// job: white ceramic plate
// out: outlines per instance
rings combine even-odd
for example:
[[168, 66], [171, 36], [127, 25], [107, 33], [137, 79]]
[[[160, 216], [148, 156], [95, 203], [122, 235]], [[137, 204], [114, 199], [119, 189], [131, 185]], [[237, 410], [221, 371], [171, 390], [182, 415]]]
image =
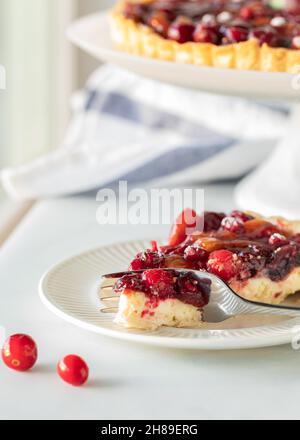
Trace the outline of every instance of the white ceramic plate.
[[[100, 334], [120, 339], [153, 345], [176, 348], [213, 350], [218, 349], [236, 349], [269, 346], [290, 343], [295, 335], [295, 331], [299, 331], [299, 318], [291, 318], [279, 324], [249, 328], [225, 330], [210, 330], [162, 328], [154, 332], [149, 332], [134, 330], [126, 330], [113, 323], [113, 315], [104, 314], [99, 311], [102, 306], [99, 296], [100, 278], [101, 274], [124, 270], [134, 255], [141, 250], [150, 246], [148, 242], [135, 241], [103, 247], [72, 258], [62, 262], [52, 268], [45, 274], [40, 283], [40, 295], [44, 304], [57, 315], [71, 323], [87, 330]], [[237, 312], [247, 313], [249, 307], [246, 302]]]
[[187, 87], [218, 93], [264, 99], [299, 100], [300, 94], [299, 86], [300, 80], [295, 79], [294, 88], [293, 83], [294, 75], [283, 73], [273, 73], [253, 71], [243, 71], [196, 66], [149, 59], [120, 52], [114, 49], [110, 34], [108, 14], [103, 13], [85, 17], [74, 23], [68, 31], [68, 37], [75, 44], [99, 60], [112, 63], [146, 77], [172, 84]]

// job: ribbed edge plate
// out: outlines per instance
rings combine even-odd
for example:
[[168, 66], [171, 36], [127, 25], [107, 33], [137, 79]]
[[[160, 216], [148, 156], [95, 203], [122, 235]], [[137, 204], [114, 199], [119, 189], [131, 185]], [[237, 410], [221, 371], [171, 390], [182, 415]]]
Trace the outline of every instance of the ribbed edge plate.
[[149, 332], [134, 330], [126, 330], [113, 323], [113, 316], [100, 313], [101, 304], [99, 299], [100, 275], [126, 269], [130, 260], [141, 250], [149, 247], [149, 242], [143, 241], [134, 241], [107, 246], [92, 250], [64, 261], [49, 270], [43, 277], [40, 283], [39, 290], [42, 301], [50, 310], [63, 319], [75, 325], [90, 331], [115, 338], [152, 345], [177, 348], [215, 350], [262, 347], [286, 344], [291, 342], [296, 330], [300, 330], [297, 326], [300, 318], [294, 318], [275, 325], [244, 329], [224, 330], [178, 329], [164, 327], [154, 332]]

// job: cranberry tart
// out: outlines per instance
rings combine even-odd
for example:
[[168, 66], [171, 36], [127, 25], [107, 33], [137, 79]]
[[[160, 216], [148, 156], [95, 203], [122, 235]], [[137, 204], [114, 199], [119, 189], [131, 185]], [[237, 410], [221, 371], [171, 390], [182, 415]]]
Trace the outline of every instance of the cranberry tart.
[[232, 68], [244, 70], [258, 70], [262, 71], [300, 73], [300, 0], [184, 0], [122, 0], [114, 9], [111, 16], [112, 33], [113, 39], [119, 49], [135, 54], [157, 59], [187, 63], [203, 66], [213, 66], [221, 68]]
[[162, 269], [169, 268], [177, 269], [182, 268], [209, 272], [216, 275], [222, 279], [240, 296], [252, 301], [273, 304], [281, 304], [288, 296], [300, 291], [300, 222], [288, 221], [280, 217], [266, 218], [254, 213], [234, 211], [227, 216], [223, 213], [207, 212], [201, 216], [197, 216], [193, 211], [187, 210], [179, 216], [172, 229], [168, 245], [159, 248], [153, 242], [153, 248], [140, 253], [136, 257], [131, 263], [130, 270]]
[[127, 328], [137, 328], [145, 330], [155, 330], [162, 326], [175, 327], [186, 327], [193, 328], [201, 326], [202, 318], [202, 310], [209, 302], [211, 283], [207, 278], [200, 279], [192, 272], [186, 272], [182, 273], [176, 270], [156, 269], [150, 269], [144, 271], [124, 276], [118, 280], [114, 288], [115, 293], [120, 294], [119, 309], [115, 322]]

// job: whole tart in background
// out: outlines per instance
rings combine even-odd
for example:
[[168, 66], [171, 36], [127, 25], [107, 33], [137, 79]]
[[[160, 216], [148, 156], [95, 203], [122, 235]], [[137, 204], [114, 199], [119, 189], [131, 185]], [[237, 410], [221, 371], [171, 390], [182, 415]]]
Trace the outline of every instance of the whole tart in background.
[[180, 1], [174, 0], [122, 0], [115, 7], [111, 15], [111, 25], [113, 41], [120, 50], [150, 58], [198, 65], [245, 70], [256, 70], [278, 72], [300, 73], [300, 0], [270, 0], [193, 0]]

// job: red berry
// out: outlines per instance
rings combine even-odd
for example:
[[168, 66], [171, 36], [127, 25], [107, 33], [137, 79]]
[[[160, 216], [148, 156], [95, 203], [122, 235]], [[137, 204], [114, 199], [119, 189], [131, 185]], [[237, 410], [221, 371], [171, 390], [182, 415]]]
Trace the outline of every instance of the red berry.
[[243, 6], [245, 7], [242, 7], [239, 14], [241, 18], [245, 19], [246, 20], [251, 20], [255, 15], [253, 9], [248, 6]]
[[243, 222], [246, 222], [253, 219], [253, 216], [247, 214], [241, 211], [235, 210], [230, 214], [230, 217], [238, 218], [239, 219]]
[[215, 231], [219, 229], [221, 225], [221, 223], [225, 216], [226, 215], [222, 213], [212, 212], [205, 212], [204, 215], [204, 232], [206, 232]]
[[219, 36], [217, 31], [212, 27], [206, 24], [199, 23], [196, 27], [195, 31], [193, 35], [193, 38], [195, 42], [217, 44], [219, 40]]
[[249, 37], [249, 39], [256, 39], [259, 43], [260, 45], [265, 44], [266, 44], [272, 47], [276, 46], [278, 39], [276, 31], [273, 28], [270, 27], [266, 28], [260, 28], [254, 29], [250, 32]]
[[83, 385], [88, 379], [89, 373], [89, 369], [85, 361], [80, 357], [76, 355], [68, 355], [59, 362], [57, 367], [57, 371], [62, 380], [66, 382], [71, 385], [78, 387]]
[[269, 240], [269, 244], [272, 245], [281, 246], [287, 244], [288, 242], [287, 238], [283, 235], [278, 233], [274, 233], [274, 234], [270, 236]]
[[143, 280], [150, 289], [152, 294], [159, 294], [160, 296], [165, 295], [169, 295], [174, 292], [174, 274], [172, 271], [168, 271], [157, 269], [148, 270], [143, 273]]
[[248, 38], [248, 33], [249, 33], [247, 29], [242, 27], [237, 26], [233, 26], [228, 28], [227, 28], [225, 32], [225, 35], [229, 43], [236, 43], [246, 41]]
[[245, 230], [245, 229], [243, 221], [238, 218], [232, 217], [225, 217], [222, 222], [222, 228], [228, 231], [236, 234], [240, 234], [246, 231]]
[[135, 271], [142, 270], [144, 266], [142, 260], [137, 258], [133, 260], [130, 265], [129, 270]]
[[208, 252], [199, 246], [197, 245], [193, 245], [187, 247], [184, 252], [184, 259], [187, 261], [195, 262], [200, 261], [204, 261], [208, 259]]
[[237, 269], [236, 270], [235, 254], [227, 250], [218, 250], [220, 251], [215, 251], [211, 253], [207, 265], [207, 267], [210, 272], [218, 276], [224, 280], [224, 281], [228, 281], [236, 275]]
[[17, 371], [23, 372], [28, 370], [32, 368], [35, 364], [37, 360], [38, 354], [36, 343], [34, 341], [31, 337], [23, 334], [17, 334], [8, 338], [4, 344], [2, 351], [2, 358], [4, 362], [8, 367]]
[[195, 28], [194, 24], [187, 19], [180, 17], [178, 17], [171, 25], [168, 30], [168, 34], [167, 35], [169, 39], [176, 41], [179, 43], [183, 43], [194, 40], [193, 39], [193, 35]]

